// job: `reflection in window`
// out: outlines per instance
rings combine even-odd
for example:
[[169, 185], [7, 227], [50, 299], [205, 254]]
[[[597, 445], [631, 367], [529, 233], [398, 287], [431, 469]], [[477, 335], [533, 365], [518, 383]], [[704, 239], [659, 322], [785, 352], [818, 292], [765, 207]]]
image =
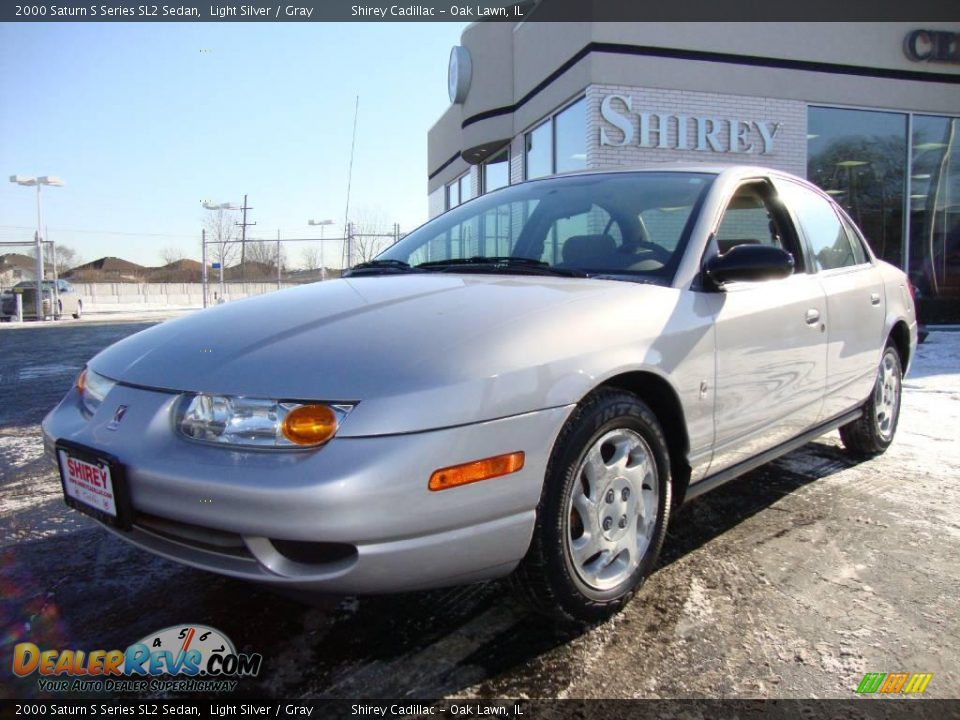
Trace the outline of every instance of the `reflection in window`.
[[525, 165], [525, 179], [531, 179], [559, 173], [586, 169], [586, 100], [582, 97], [525, 135], [526, 160]]
[[552, 174], [552, 121], [547, 121], [526, 135], [525, 140], [526, 153], [525, 174], [526, 179], [532, 179]]
[[820, 186], [842, 206], [861, 229], [877, 256], [902, 268], [904, 188], [906, 163], [907, 115], [899, 113], [810, 107], [808, 117], [808, 179]]
[[792, 182], [784, 182], [781, 187], [781, 192], [795, 212], [813, 253], [819, 270], [828, 270], [857, 265], [859, 258], [839, 217], [831, 203], [813, 191]]
[[445, 189], [446, 203], [446, 210], [452, 209], [465, 202], [471, 198], [470, 173], [468, 172], [446, 185]]
[[960, 320], [960, 188], [960, 118], [939, 117], [916, 115], [913, 120], [912, 155], [910, 173], [910, 251], [909, 266], [911, 279], [917, 290], [921, 313], [927, 321], [954, 322]]
[[483, 192], [489, 192], [509, 185], [509, 148], [507, 148], [490, 158], [483, 166]]
[[555, 118], [555, 172], [559, 173], [585, 169], [586, 165], [586, 99], [582, 98], [559, 113]]

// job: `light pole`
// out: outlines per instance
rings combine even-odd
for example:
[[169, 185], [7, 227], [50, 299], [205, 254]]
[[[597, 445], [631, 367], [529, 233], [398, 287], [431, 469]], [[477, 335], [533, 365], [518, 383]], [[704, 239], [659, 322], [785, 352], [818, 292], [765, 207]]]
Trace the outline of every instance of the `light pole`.
[[[42, 297], [42, 285], [44, 273], [43, 262], [43, 224], [41, 194], [41, 186], [46, 185], [56, 187], [62, 187], [65, 183], [57, 176], [33, 176], [11, 175], [9, 181], [22, 186], [37, 186], [37, 220], [35, 269], [36, 281], [36, 314], [39, 321], [44, 320]], [[52, 305], [51, 299], [51, 313], [55, 314], [56, 310]]]
[[324, 227], [326, 226], [333, 225], [333, 219], [328, 219], [320, 220], [310, 219], [307, 225], [320, 227], [320, 246], [321, 282], [325, 280], [325, 271], [324, 256], [323, 241]]
[[[224, 250], [225, 240], [223, 231], [220, 227], [220, 241], [219, 268], [220, 294], [219, 303], [225, 302], [224, 295], [224, 258], [225, 248]], [[206, 199], [202, 204], [205, 209], [213, 211], [222, 210], [234, 210], [239, 209], [237, 205], [229, 202], [223, 203], [215, 203]], [[204, 295], [207, 291], [204, 287]]]

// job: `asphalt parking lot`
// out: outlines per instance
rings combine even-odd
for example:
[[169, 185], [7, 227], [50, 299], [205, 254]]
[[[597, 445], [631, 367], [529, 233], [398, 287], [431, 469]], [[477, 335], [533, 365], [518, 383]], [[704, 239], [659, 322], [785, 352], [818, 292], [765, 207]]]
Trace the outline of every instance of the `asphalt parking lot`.
[[960, 333], [934, 332], [922, 347], [906, 388], [898, 438], [886, 456], [859, 464], [846, 457], [834, 433], [687, 505], [673, 523], [659, 568], [622, 615], [594, 629], [575, 631], [527, 614], [498, 583], [398, 596], [317, 599], [308, 605], [256, 587], [163, 561], [123, 543], [62, 502], [56, 472], [43, 456], [38, 423], [62, 396], [86, 360], [103, 347], [152, 323], [87, 323], [0, 331], [0, 698], [39, 696], [35, 678], [16, 680], [11, 671], [12, 645], [26, 640], [48, 648], [121, 648], [161, 627], [199, 622], [224, 630], [242, 651], [263, 653], [261, 676], [240, 683], [239, 696], [410, 698], [467, 697], [850, 697], [865, 672], [932, 672], [926, 697], [960, 697], [960, 397]]

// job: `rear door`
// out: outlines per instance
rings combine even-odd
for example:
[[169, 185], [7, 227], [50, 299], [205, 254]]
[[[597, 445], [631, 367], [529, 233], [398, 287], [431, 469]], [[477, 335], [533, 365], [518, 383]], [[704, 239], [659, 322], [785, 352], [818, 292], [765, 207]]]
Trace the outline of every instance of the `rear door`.
[[718, 252], [725, 252], [739, 244], [770, 244], [791, 252], [796, 262], [794, 274], [784, 279], [726, 283], [723, 292], [716, 293], [716, 363], [715, 448], [709, 472], [713, 473], [736, 464], [802, 433], [819, 419], [825, 380], [825, 336], [821, 322], [826, 313], [825, 294], [815, 275], [808, 271], [796, 229], [769, 180], [745, 182], [734, 193], [715, 233]]
[[794, 213], [816, 267], [816, 276], [826, 295], [827, 359], [826, 388], [822, 419], [827, 420], [860, 405], [868, 396], [873, 386], [884, 339], [885, 295], [881, 276], [855, 227], [835, 206], [831, 200], [812, 189], [795, 182], [783, 179], [777, 181], [779, 190]]

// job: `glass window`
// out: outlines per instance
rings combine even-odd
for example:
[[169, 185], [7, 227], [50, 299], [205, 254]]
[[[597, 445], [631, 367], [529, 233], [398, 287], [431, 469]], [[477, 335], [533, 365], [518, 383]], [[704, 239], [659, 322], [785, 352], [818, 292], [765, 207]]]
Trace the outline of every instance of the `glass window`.
[[468, 172], [446, 185], [446, 209], [449, 210], [454, 208], [471, 198], [470, 173]]
[[[477, 256], [512, 256], [541, 260], [550, 265], [612, 275], [637, 276], [668, 283], [682, 255], [692, 225], [713, 175], [675, 172], [646, 172], [560, 177], [544, 182], [511, 186], [483, 196], [427, 223], [384, 252], [380, 258], [401, 260], [416, 265], [425, 262], [471, 258]], [[649, 213], [670, 213], [671, 223], [661, 232], [656, 226], [643, 228], [640, 218]], [[678, 238], [676, 228], [682, 227]]]
[[447, 185], [445, 190], [446, 196], [446, 209], [449, 210], [456, 207], [460, 204], [460, 185], [458, 180], [457, 180]]
[[761, 244], [784, 248], [778, 225], [762, 194], [760, 185], [751, 184], [739, 188], [727, 207], [716, 233], [716, 238], [719, 251], [723, 254], [739, 244]]
[[470, 173], [468, 172], [459, 178], [458, 182], [460, 187], [459, 189], [460, 203], [466, 202], [472, 197], [470, 177]]
[[525, 135], [526, 158], [525, 167], [525, 179], [532, 179], [549, 175], [553, 173], [552, 162], [552, 147], [553, 143], [552, 122], [549, 120]]
[[509, 149], [507, 148], [490, 158], [483, 166], [483, 192], [489, 192], [509, 185]]
[[555, 116], [555, 155], [554, 172], [560, 173], [586, 169], [586, 143], [587, 139], [586, 120], [586, 99], [582, 98], [566, 108]]
[[849, 237], [831, 203], [816, 193], [795, 183], [783, 182], [781, 189], [783, 195], [796, 214], [797, 218], [809, 244], [819, 269], [826, 270], [856, 265], [858, 261]]
[[915, 115], [913, 121], [912, 154], [910, 172], [910, 219], [909, 272], [917, 293], [921, 319], [930, 322], [960, 322], [960, 118]]
[[907, 116], [901, 113], [810, 107], [808, 111], [808, 178], [827, 192], [846, 211], [861, 230], [877, 256], [903, 268], [903, 221], [906, 160]]

